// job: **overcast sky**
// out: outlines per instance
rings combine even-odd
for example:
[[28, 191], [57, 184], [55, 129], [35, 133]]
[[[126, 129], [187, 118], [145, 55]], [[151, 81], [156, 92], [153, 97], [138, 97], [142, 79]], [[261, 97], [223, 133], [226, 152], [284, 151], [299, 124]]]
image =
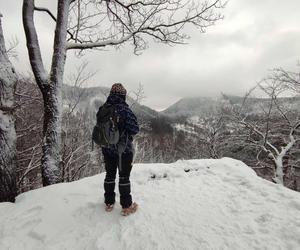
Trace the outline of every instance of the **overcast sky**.
[[[139, 83], [143, 83], [146, 98], [142, 103], [160, 111], [183, 97], [194, 96], [217, 96], [222, 92], [230, 94], [242, 94], [267, 74], [269, 69], [276, 67], [284, 67], [292, 70], [296, 68], [299, 59], [300, 45], [300, 0], [230, 0], [226, 8], [223, 12], [225, 19], [217, 23], [215, 27], [210, 27], [204, 35], [195, 29], [190, 29], [188, 33], [191, 37], [188, 45], [180, 45], [171, 47], [160, 44], [150, 43], [150, 47], [139, 56], [133, 55], [131, 47], [126, 46], [121, 50], [95, 51], [87, 53], [85, 57], [80, 59], [76, 58], [69, 51], [65, 75], [69, 75], [82, 60], [89, 62], [90, 71], [98, 71], [88, 86], [109, 86], [115, 82], [122, 82], [129, 91], [135, 91]], [[13, 60], [15, 67], [20, 71], [25, 72], [30, 70], [21, 18], [21, 0], [6, 1], [0, 0], [0, 11], [3, 15], [2, 24], [7, 42], [14, 37], [18, 37], [19, 43], [17, 50], [19, 55], [18, 60]], [[53, 24], [48, 17], [37, 14], [36, 23], [40, 36], [42, 51], [46, 67], [50, 64], [52, 44]], [[39, 5], [46, 5], [54, 0], [36, 0]]]

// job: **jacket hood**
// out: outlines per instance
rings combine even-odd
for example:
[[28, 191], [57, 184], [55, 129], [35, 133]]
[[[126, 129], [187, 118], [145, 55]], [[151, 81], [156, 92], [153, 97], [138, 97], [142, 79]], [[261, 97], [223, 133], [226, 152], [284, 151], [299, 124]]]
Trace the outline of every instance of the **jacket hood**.
[[125, 96], [116, 95], [114, 94], [110, 94], [108, 97], [106, 102], [110, 104], [120, 104], [128, 106], [128, 105], [125, 100], [126, 100], [125, 97]]

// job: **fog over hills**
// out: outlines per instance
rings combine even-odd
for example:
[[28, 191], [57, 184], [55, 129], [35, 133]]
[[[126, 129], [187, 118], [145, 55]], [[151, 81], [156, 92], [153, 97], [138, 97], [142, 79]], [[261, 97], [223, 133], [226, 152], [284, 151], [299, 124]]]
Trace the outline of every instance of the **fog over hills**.
[[187, 98], [183, 98], [166, 109], [161, 112], [162, 114], [170, 116], [187, 116], [202, 115], [206, 115], [211, 114], [211, 113], [216, 111], [216, 107], [217, 107], [220, 100], [216, 98], [206, 97], [189, 97]]
[[[216, 115], [225, 104], [240, 105], [244, 102], [244, 97], [223, 94], [221, 97], [187, 97], [181, 99], [164, 110], [159, 112], [147, 106], [137, 103], [135, 99], [129, 96], [128, 95], [126, 101], [140, 119], [146, 120], [150, 120], [155, 117], [162, 116], [173, 118], [185, 117], [187, 118], [195, 116], [204, 117]], [[109, 93], [110, 89], [106, 87], [96, 87], [82, 88], [64, 85], [63, 97], [64, 103], [71, 103], [76, 106], [74, 110], [82, 110], [80, 111], [88, 110], [93, 113], [97, 111], [99, 107], [104, 103]], [[262, 98], [250, 97], [246, 99], [247, 112], [257, 114], [264, 112], [264, 108], [267, 107], [270, 102], [270, 98]], [[300, 97], [286, 97], [284, 98], [278, 98], [276, 102], [283, 102], [286, 107], [292, 110], [296, 110], [300, 108]]]
[[[259, 113], [264, 112], [264, 108], [268, 106], [270, 102], [270, 98], [262, 98], [250, 97], [245, 101], [244, 97], [229, 95], [223, 95], [219, 98], [213, 97], [189, 97], [180, 99], [180, 100], [161, 112], [161, 114], [173, 117], [178, 117], [183, 116], [187, 117], [196, 116], [204, 117], [213, 115], [217, 113], [220, 107], [225, 106], [223, 104], [242, 105], [244, 101], [249, 113]], [[298, 110], [300, 107], [300, 97], [286, 97], [282, 98], [278, 98], [275, 102], [282, 103], [291, 110]]]

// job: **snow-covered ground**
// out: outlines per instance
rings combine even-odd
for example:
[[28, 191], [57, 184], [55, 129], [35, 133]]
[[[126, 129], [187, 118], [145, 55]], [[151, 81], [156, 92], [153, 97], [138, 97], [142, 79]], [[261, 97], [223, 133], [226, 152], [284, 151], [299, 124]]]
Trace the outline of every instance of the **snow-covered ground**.
[[178, 131], [183, 131], [185, 133], [192, 135], [197, 135], [199, 134], [195, 132], [193, 127], [188, 125], [177, 123], [176, 122], [173, 126], [175, 130], [176, 129]]
[[118, 204], [110, 214], [103, 211], [103, 185], [104, 174], [99, 175], [71, 183], [59, 184], [25, 193], [18, 196], [16, 204], [4, 203], [0, 204], [0, 249], [32, 250], [37, 249], [96, 249], [121, 250], [188, 249], [235, 249], [239, 250], [256, 249], [300, 249], [300, 194], [257, 177], [255, 172], [242, 163], [228, 158], [218, 160], [197, 160], [181, 161], [171, 164], [135, 164], [132, 174], [132, 187], [134, 200], [138, 202], [140, 207], [136, 213], [128, 217], [123, 217], [119, 214], [121, 209]]

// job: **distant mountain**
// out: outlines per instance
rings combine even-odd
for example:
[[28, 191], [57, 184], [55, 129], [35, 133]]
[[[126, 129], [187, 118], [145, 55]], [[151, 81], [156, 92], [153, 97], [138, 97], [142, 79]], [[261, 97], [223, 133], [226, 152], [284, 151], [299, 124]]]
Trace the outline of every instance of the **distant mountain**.
[[[211, 115], [216, 114], [217, 110], [225, 104], [240, 105], [244, 102], [244, 97], [235, 96], [229, 95], [224, 95], [218, 98], [204, 97], [195, 97], [183, 98], [166, 109], [160, 112], [162, 114], [173, 118], [178, 117], [194, 117], [192, 116], [205, 117]], [[252, 113], [257, 113], [263, 112], [263, 108], [267, 107], [271, 100], [267, 98], [252, 98], [247, 98], [246, 102], [247, 112]], [[284, 98], [278, 98], [277, 101], [279, 103], [283, 103], [290, 110], [300, 110], [300, 97], [286, 97]]]
[[188, 98], [183, 98], [181, 99], [177, 102], [161, 112], [161, 114], [162, 114], [173, 117], [186, 116], [186, 117], [197, 116], [205, 116], [210, 114], [216, 112], [216, 108], [218, 105], [219, 100], [217, 98], [203, 97], [190, 97]]
[[[178, 123], [178, 118], [205, 117], [216, 114], [221, 106], [228, 104], [239, 105], [245, 101], [243, 97], [228, 95], [221, 95], [223, 96], [218, 98], [206, 97], [191, 97], [183, 98], [166, 109], [160, 112], [158, 112], [144, 105], [141, 105], [135, 102], [131, 97], [127, 96], [127, 102], [131, 107], [140, 120], [144, 120], [148, 121], [154, 118], [163, 117], [167, 117], [172, 118], [173, 122]], [[67, 85], [63, 85], [63, 102], [65, 106], [68, 103], [77, 103], [75, 110], [88, 110], [93, 114], [98, 110], [99, 106], [103, 104], [109, 94], [110, 89], [106, 87], [99, 87], [81, 88]], [[268, 98], [254, 98], [252, 97], [247, 99], [247, 113], [251, 113], [258, 114], [263, 111], [263, 107], [267, 107], [270, 101]], [[292, 97], [290, 98], [279, 98], [277, 102], [283, 102], [289, 110], [300, 110], [300, 97]]]

